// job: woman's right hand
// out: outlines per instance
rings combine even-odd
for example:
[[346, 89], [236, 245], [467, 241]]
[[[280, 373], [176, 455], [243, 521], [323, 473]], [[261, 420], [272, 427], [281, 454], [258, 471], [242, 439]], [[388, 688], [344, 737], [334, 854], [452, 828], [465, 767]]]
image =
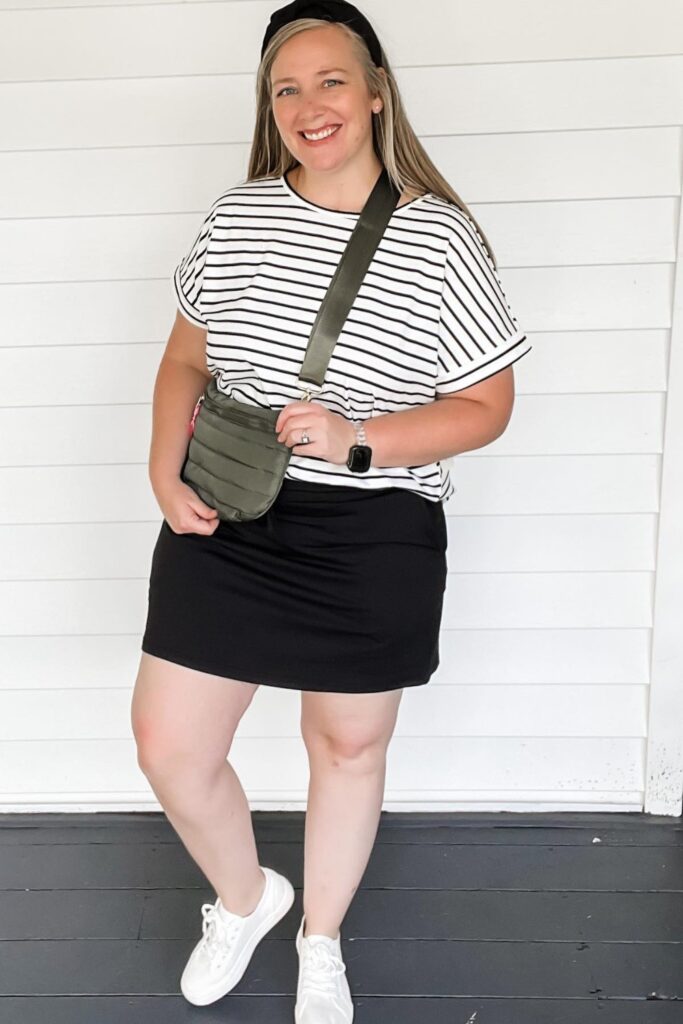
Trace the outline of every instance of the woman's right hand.
[[205, 503], [191, 487], [179, 477], [155, 488], [155, 496], [166, 521], [176, 534], [192, 533], [212, 535], [220, 523], [217, 511]]

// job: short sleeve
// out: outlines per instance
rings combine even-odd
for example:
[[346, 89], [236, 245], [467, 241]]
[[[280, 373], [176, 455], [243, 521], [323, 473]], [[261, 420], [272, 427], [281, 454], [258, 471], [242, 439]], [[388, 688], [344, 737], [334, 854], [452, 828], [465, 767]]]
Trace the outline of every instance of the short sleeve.
[[439, 318], [439, 336], [435, 390], [437, 394], [450, 394], [480, 382], [526, 355], [532, 348], [508, 304], [497, 272], [475, 225], [467, 216], [459, 217], [448, 243]]
[[204, 277], [208, 250], [217, 210], [216, 201], [205, 216], [192, 244], [175, 269], [173, 276], [173, 281], [180, 310], [190, 321], [201, 327], [207, 328], [207, 323], [202, 310], [202, 297], [204, 286]]

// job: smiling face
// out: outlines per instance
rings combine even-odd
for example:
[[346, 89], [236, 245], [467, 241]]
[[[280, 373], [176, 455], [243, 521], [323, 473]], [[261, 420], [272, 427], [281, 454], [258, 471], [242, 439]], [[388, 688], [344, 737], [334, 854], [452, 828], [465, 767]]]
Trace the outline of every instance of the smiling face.
[[285, 145], [295, 159], [305, 167], [315, 171], [330, 171], [372, 153], [372, 110], [381, 110], [382, 99], [370, 95], [362, 68], [355, 55], [350, 41], [342, 30], [331, 24], [299, 33], [282, 44], [270, 72], [272, 105], [274, 120]]

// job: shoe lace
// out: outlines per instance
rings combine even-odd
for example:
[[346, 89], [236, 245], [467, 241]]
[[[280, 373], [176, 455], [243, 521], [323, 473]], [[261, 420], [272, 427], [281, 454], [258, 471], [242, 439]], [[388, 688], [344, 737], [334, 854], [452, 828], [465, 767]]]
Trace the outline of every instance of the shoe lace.
[[346, 971], [345, 963], [337, 956], [324, 943], [318, 943], [311, 947], [303, 946], [302, 968], [303, 966], [301, 988], [302, 994], [307, 991], [328, 993], [336, 990], [335, 978]]
[[239, 930], [240, 920], [236, 917], [232, 920], [226, 921], [219, 912], [216, 904], [206, 903], [201, 906], [202, 918], [202, 937], [201, 948], [208, 958], [211, 966], [216, 969], [222, 966], [230, 951], [232, 944]]

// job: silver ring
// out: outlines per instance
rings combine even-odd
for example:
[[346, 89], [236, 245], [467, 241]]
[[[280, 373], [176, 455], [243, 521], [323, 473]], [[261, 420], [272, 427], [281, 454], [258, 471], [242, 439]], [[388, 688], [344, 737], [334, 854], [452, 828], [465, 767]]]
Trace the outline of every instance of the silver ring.
[[302, 433], [301, 442], [299, 443], [303, 444], [307, 444], [310, 443], [310, 438], [305, 429]]

